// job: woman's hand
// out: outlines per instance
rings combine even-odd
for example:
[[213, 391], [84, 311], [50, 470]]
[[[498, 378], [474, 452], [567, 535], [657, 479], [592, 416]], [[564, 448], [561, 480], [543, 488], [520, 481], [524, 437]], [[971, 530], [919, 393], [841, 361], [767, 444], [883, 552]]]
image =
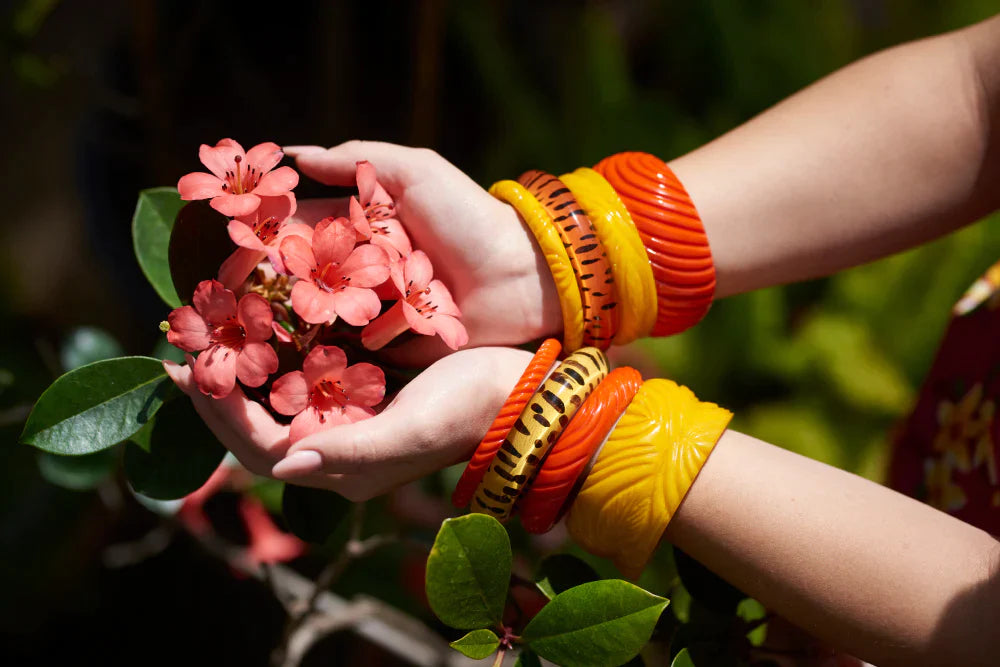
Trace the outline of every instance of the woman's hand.
[[370, 419], [340, 426], [309, 436], [290, 446], [288, 438], [289, 426], [278, 424], [262, 406], [249, 400], [237, 389], [220, 401], [202, 395], [193, 381], [190, 367], [164, 362], [168, 374], [191, 399], [199, 413], [223, 444], [252, 472], [309, 486], [330, 489], [356, 502], [370, 498], [469, 457], [532, 357], [531, 353], [509, 348], [488, 347], [461, 351], [442, 358], [404, 387], [384, 411]]
[[[462, 321], [470, 335], [469, 346], [520, 344], [560, 332], [562, 325], [557, 293], [542, 253], [512, 207], [495, 199], [454, 166], [433, 151], [378, 142], [351, 141], [329, 149], [316, 146], [283, 147], [285, 152], [296, 159], [298, 168], [309, 177], [328, 185], [353, 186], [357, 161], [367, 160], [375, 166], [379, 180], [395, 201], [399, 216], [416, 247], [428, 254], [438, 277], [448, 286], [462, 312]], [[384, 350], [387, 360], [414, 365], [427, 364], [451, 351], [436, 337], [420, 336], [406, 344]], [[296, 219], [310, 224], [330, 213], [346, 215], [346, 204], [328, 200], [301, 201]]]

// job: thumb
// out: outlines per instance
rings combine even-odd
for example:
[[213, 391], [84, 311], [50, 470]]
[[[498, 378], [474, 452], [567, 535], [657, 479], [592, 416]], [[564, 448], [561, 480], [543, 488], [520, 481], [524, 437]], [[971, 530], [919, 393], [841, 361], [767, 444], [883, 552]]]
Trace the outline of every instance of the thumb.
[[392, 192], [398, 192], [405, 183], [408, 173], [411, 172], [418, 149], [383, 142], [352, 140], [327, 149], [316, 146], [292, 146], [284, 147], [284, 152], [295, 158], [298, 168], [310, 178], [326, 185], [343, 186], [355, 186], [356, 162], [367, 160], [375, 166], [379, 181]]

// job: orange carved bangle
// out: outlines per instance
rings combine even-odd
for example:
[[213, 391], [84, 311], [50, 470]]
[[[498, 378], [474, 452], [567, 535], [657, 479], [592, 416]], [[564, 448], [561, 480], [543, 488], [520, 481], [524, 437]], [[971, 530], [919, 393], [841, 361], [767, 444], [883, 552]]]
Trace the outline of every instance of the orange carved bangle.
[[518, 508], [522, 524], [529, 533], [537, 534], [547, 532], [557, 521], [567, 498], [597, 449], [611, 431], [642, 385], [642, 375], [630, 366], [613, 370], [585, 402], [556, 442], [526, 494], [522, 498]]
[[637, 152], [625, 152], [606, 158], [594, 167], [615, 189], [628, 210], [644, 243], [657, 285], [658, 303], [657, 320], [652, 332], [656, 336], [670, 335], [683, 331], [697, 323], [708, 311], [715, 292], [715, 270], [707, 237], [697, 211], [686, 190], [666, 163], [650, 154]]
[[557, 176], [538, 170], [529, 170], [517, 180], [536, 197], [550, 215], [568, 253], [581, 293], [584, 325], [583, 346], [592, 346], [604, 350], [609, 347], [618, 327], [617, 298], [615, 291], [612, 265], [587, 215], [567, 186]]
[[527, 403], [548, 374], [562, 349], [561, 343], [554, 339], [548, 339], [543, 342], [505, 402], [485, 436], [478, 446], [462, 474], [452, 495], [452, 503], [458, 508], [463, 508], [468, 505], [494, 457]]

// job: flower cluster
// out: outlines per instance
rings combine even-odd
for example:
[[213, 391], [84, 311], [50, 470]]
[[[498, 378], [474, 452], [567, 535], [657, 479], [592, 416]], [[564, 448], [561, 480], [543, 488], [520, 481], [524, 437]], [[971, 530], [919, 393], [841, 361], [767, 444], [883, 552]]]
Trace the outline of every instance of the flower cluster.
[[[201, 145], [200, 160], [211, 173], [187, 173], [177, 184], [183, 200], [209, 199], [211, 207], [229, 218], [227, 231], [236, 248], [218, 269], [217, 279], [203, 280], [197, 287], [190, 304], [174, 310], [169, 317], [168, 342], [197, 356], [192, 372], [201, 391], [217, 399], [229, 395], [238, 382], [250, 389], [271, 386], [266, 401], [276, 413], [292, 416], [291, 441], [335, 425], [369, 418], [385, 395], [385, 374], [378, 366], [365, 362], [349, 365], [345, 347], [358, 340], [354, 354], [377, 350], [405, 332], [438, 336], [454, 350], [469, 342], [458, 309], [447, 287], [434, 277], [428, 255], [413, 248], [390, 195], [377, 180], [375, 168], [368, 162], [357, 163], [358, 196], [349, 198], [348, 217], [330, 217], [315, 221], [295, 219], [297, 174], [290, 166], [277, 167], [284, 154], [275, 143], [262, 143], [246, 151], [233, 139], [223, 139], [213, 147]], [[289, 358], [296, 360], [288, 371], [272, 379]]]

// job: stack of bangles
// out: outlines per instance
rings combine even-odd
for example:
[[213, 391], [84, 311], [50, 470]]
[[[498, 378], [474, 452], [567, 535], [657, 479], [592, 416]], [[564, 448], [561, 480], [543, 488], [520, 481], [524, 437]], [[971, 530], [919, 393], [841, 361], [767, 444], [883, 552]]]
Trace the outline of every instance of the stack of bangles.
[[552, 370], [562, 348], [559, 342], [550, 338], [541, 345], [472, 457], [454, 491], [451, 501], [460, 508], [471, 503], [471, 511], [487, 514], [504, 521], [519, 512], [522, 524], [531, 533], [545, 533], [568, 511], [567, 525], [574, 540], [592, 554], [611, 559], [626, 577], [637, 578], [653, 554], [666, 527], [732, 417], [730, 412], [714, 404], [700, 402], [689, 389], [667, 380], [654, 379], [644, 382], [638, 371], [627, 366], [610, 371], [604, 352], [590, 346], [571, 353]]

